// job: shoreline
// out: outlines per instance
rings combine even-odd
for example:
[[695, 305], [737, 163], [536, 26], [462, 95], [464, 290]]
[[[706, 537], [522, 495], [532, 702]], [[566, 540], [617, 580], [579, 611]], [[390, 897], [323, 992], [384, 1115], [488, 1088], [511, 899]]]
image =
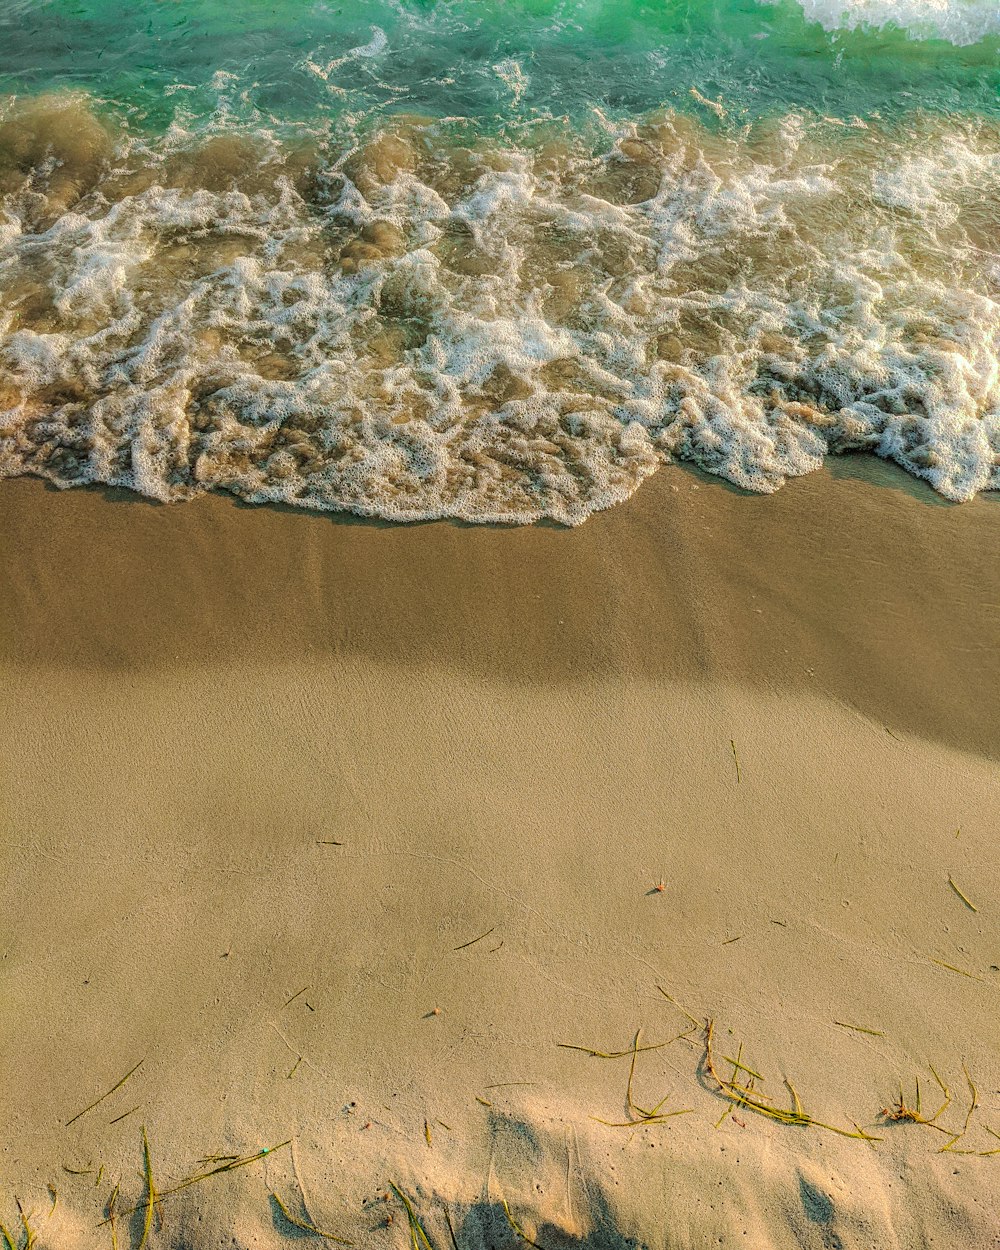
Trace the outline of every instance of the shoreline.
[[0, 519], [15, 558], [0, 565], [0, 596], [8, 606], [0, 631], [0, 659], [20, 665], [103, 670], [204, 666], [240, 656], [267, 664], [321, 656], [359, 656], [416, 670], [442, 665], [512, 684], [573, 682], [597, 674], [644, 676], [655, 681], [720, 681], [821, 694], [883, 720], [889, 732], [908, 732], [996, 758], [1000, 755], [1000, 660], [989, 605], [1000, 601], [992, 544], [1000, 497], [951, 506], [893, 466], [869, 457], [851, 457], [765, 496], [750, 495], [694, 469], [669, 465], [644, 484], [636, 496], [577, 527], [482, 527], [435, 522], [393, 527], [339, 514], [319, 515], [207, 496], [179, 505], [159, 505], [129, 494], [90, 487], [61, 492], [35, 479], [11, 479], [0, 488]]

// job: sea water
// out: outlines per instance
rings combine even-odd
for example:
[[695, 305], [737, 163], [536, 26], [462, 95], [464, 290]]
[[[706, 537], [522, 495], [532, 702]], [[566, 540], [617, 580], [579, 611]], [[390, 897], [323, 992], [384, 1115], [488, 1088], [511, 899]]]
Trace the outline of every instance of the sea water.
[[545, 517], [572, 524], [628, 496], [665, 461], [686, 460], [752, 491], [770, 492], [834, 454], [865, 450], [892, 459], [954, 501], [1000, 487], [1000, 5], [981, 0], [7, 0], [0, 8], [0, 475], [39, 474], [61, 486], [103, 481], [170, 501], [221, 488], [242, 498], [394, 518], [526, 522]]

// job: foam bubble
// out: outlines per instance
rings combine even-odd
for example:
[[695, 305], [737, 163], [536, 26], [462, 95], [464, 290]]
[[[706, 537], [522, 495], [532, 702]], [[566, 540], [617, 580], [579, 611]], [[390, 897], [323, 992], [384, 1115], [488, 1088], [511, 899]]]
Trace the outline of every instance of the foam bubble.
[[797, 0], [808, 19], [821, 22], [826, 30], [895, 27], [905, 30], [914, 38], [939, 38], [960, 46], [971, 45], [988, 37], [1000, 35], [1000, 10], [992, 0]]
[[[907, 134], [833, 126], [797, 116], [730, 138], [678, 116], [656, 115], [607, 129], [590, 145], [555, 129], [519, 146], [453, 136], [429, 121], [406, 117], [335, 149], [282, 147], [264, 135], [184, 143], [173, 133], [152, 156], [125, 136], [70, 197], [56, 166], [43, 163], [5, 185], [0, 245], [0, 474], [38, 473], [63, 486], [96, 481], [130, 487], [167, 501], [221, 488], [245, 498], [409, 520], [436, 517], [525, 522], [547, 517], [572, 525], [627, 496], [666, 460], [681, 457], [753, 491], [770, 492], [836, 453], [864, 449], [893, 459], [955, 501], [1000, 486], [1000, 403], [997, 239], [1000, 235], [1000, 135], [967, 122], [923, 121]], [[26, 124], [13, 118], [20, 152]]]

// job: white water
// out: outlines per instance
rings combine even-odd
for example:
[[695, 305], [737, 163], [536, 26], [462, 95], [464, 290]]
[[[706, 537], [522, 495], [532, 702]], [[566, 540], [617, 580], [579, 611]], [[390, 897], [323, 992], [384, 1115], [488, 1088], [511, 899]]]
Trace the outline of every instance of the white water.
[[990, 36], [1000, 35], [1000, 7], [995, 0], [797, 0], [808, 18], [819, 22], [828, 30], [894, 26], [907, 31], [914, 37], [944, 39], [958, 46], [970, 45]]
[[[955, 501], [1000, 486], [1000, 257], [1000, 136], [950, 122], [901, 138], [791, 117], [738, 140], [716, 137], [687, 118], [662, 118], [622, 129], [595, 152], [559, 138], [518, 150], [447, 143], [437, 129], [400, 123], [395, 133], [350, 153], [314, 153], [308, 178], [292, 155], [271, 150], [262, 171], [239, 145], [164, 157], [133, 184], [111, 179], [71, 206], [31, 186], [9, 194], [0, 251], [0, 474], [40, 473], [62, 485], [96, 481], [124, 485], [165, 501], [220, 487], [253, 501], [278, 501], [405, 520], [444, 516], [523, 523], [546, 516], [572, 525], [627, 496], [664, 461], [678, 457], [760, 493], [817, 468], [828, 453], [864, 449], [893, 459]], [[239, 189], [213, 187], [219, 165], [244, 159], [248, 171]]]

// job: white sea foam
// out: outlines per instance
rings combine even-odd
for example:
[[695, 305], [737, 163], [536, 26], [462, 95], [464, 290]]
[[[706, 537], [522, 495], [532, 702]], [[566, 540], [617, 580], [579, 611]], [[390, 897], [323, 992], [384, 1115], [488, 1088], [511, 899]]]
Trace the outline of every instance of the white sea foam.
[[797, 0], [808, 19], [820, 22], [828, 30], [894, 26], [907, 31], [913, 38], [940, 38], [959, 46], [970, 45], [991, 36], [1000, 36], [1000, 8], [994, 0]]
[[350, 61], [356, 59], [372, 59], [381, 56], [389, 47], [388, 36], [379, 26], [371, 26], [371, 38], [368, 43], [350, 49], [342, 55], [332, 59], [321, 65], [312, 56], [308, 56], [303, 62], [304, 67], [327, 82], [332, 73]]
[[[572, 525], [627, 496], [668, 458], [687, 459], [750, 490], [769, 492], [836, 452], [864, 449], [890, 457], [955, 501], [1000, 486], [1000, 312], [994, 243], [1000, 235], [1000, 137], [953, 123], [928, 123], [921, 132], [897, 137], [791, 118], [742, 139], [724, 139], [679, 116], [626, 125], [591, 150], [555, 137], [521, 149], [449, 139], [436, 127], [409, 120], [344, 150], [313, 152], [306, 163], [262, 140], [259, 161], [238, 145], [183, 153], [176, 134], [152, 168], [107, 173], [71, 205], [47, 196], [39, 176], [7, 193], [0, 237], [0, 475], [37, 472], [62, 485], [93, 481], [127, 485], [164, 501], [222, 488], [253, 501], [279, 501], [406, 520], [441, 516], [525, 522], [547, 516]], [[237, 171], [221, 188], [219, 168]]]

